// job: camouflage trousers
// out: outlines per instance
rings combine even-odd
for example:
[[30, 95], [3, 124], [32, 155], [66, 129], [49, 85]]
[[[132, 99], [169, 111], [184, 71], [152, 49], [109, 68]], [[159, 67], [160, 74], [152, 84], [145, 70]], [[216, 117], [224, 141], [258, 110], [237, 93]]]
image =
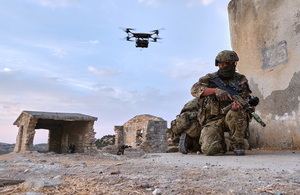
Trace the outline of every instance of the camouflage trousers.
[[226, 115], [210, 121], [205, 124], [201, 132], [199, 143], [200, 143], [202, 152], [206, 155], [213, 155], [218, 153], [222, 151], [226, 153], [226, 147], [224, 135], [224, 132], [228, 132], [231, 136], [231, 144], [235, 150], [235, 148], [244, 149], [244, 140], [246, 131], [248, 127], [248, 119], [247, 114], [243, 111], [234, 111], [230, 110]]
[[196, 120], [192, 121], [191, 120], [191, 124], [189, 128], [183, 131], [188, 135], [188, 138], [186, 139], [188, 151], [189, 150], [193, 152], [201, 151], [201, 148], [199, 144], [199, 140], [201, 132], [201, 127], [198, 121]]

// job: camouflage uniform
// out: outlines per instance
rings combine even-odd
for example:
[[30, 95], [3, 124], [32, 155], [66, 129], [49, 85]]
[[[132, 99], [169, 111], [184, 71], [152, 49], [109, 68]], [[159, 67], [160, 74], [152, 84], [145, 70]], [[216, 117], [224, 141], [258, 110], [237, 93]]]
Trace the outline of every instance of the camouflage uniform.
[[[191, 89], [191, 94], [195, 97], [199, 99], [200, 108], [198, 114], [198, 119], [200, 124], [203, 128], [201, 134], [199, 142], [201, 146], [202, 152], [207, 155], [212, 155], [216, 154], [220, 152], [226, 152], [225, 148], [226, 148], [224, 136], [224, 132], [229, 132], [231, 136], [231, 144], [234, 149], [244, 149], [244, 139], [248, 131], [248, 127], [250, 119], [250, 117], [244, 110], [238, 111], [229, 110], [227, 113], [221, 114], [221, 109], [232, 103], [229, 101], [219, 101], [215, 95], [205, 96], [200, 96], [206, 88], [217, 88], [217, 85], [210, 80], [217, 76], [219, 72], [214, 72], [216, 73], [208, 74], [200, 78], [198, 82], [193, 85]], [[247, 101], [251, 92], [248, 85], [248, 81], [244, 75], [235, 72], [233, 78], [221, 80], [227, 84], [233, 83], [238, 83], [238, 84], [242, 90], [242, 92], [238, 94]]]
[[200, 150], [199, 141], [201, 129], [201, 127], [198, 121], [198, 116], [197, 116], [200, 106], [199, 101], [198, 103], [198, 98], [193, 98], [195, 99], [191, 100], [185, 104], [179, 115], [177, 115], [175, 120], [171, 121], [171, 127], [167, 132], [174, 143], [179, 143], [179, 140], [182, 133], [186, 133], [188, 135], [187, 142], [187, 149], [191, 150], [192, 151], [198, 151]]

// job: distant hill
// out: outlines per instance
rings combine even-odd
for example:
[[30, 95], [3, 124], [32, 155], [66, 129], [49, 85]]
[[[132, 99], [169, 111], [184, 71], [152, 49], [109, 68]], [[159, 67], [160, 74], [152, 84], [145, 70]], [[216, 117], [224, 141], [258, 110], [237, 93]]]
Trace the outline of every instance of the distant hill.
[[0, 142], [0, 155], [5, 154], [12, 152], [13, 152], [13, 151], [15, 144], [11, 144], [5, 143]]
[[[0, 142], [0, 155], [9, 153], [13, 152], [15, 145], [16, 144], [11, 144]], [[48, 149], [48, 144], [44, 143], [40, 144], [38, 144], [34, 145], [34, 151], [47, 151]]]

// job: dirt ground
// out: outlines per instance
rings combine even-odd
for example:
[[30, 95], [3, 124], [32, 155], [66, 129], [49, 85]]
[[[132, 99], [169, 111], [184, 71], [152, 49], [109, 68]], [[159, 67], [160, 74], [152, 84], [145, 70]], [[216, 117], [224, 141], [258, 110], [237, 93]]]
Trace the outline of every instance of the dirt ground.
[[[30, 152], [22, 153], [13, 153], [0, 155], [0, 194], [23, 194], [21, 195], [64, 194], [68, 195], [75, 194], [106, 194], [128, 195], [133, 194], [164, 194], [168, 195], [209, 194], [274, 194], [278, 195], [285, 194], [300, 194], [300, 151], [272, 151], [254, 150], [247, 152], [245, 156], [236, 156], [229, 152], [225, 155], [207, 156], [195, 153], [184, 155], [180, 153], [165, 153], [147, 154], [138, 158], [129, 158], [125, 155], [121, 156], [113, 155], [99, 151], [99, 154], [92, 155], [82, 154], [63, 154]], [[39, 188], [31, 188], [26, 185], [31, 178], [37, 181], [44, 181], [46, 180], [61, 181], [56, 184]], [[25, 180], [21, 183], [12, 185], [5, 184], [4, 180]]]

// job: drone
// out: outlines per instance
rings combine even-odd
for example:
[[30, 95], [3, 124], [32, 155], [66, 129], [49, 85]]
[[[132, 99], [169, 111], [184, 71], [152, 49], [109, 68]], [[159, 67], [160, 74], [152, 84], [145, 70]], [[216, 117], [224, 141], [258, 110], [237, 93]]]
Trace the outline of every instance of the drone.
[[153, 42], [157, 42], [158, 39], [162, 39], [159, 37], [158, 38], [159, 30], [155, 30], [151, 31], [153, 33], [135, 33], [131, 31], [136, 29], [128, 28], [124, 29], [124, 31], [129, 35], [126, 38], [127, 41], [133, 41], [132, 38], [135, 38], [136, 47], [144, 48], [148, 48], [149, 40]]

